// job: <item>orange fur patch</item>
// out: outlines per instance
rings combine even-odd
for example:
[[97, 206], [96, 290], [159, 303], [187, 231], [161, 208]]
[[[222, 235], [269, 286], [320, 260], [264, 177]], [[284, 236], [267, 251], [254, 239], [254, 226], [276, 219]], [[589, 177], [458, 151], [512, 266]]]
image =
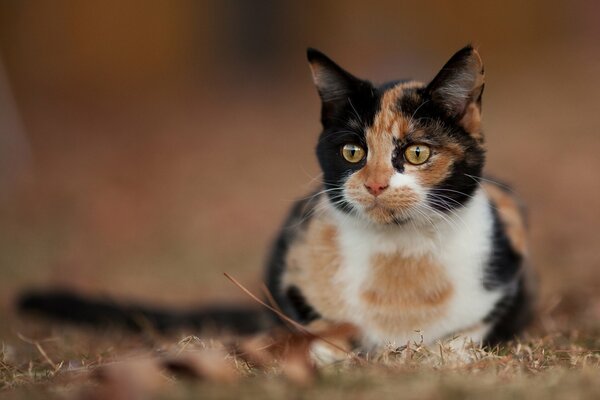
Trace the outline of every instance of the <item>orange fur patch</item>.
[[395, 149], [395, 140], [405, 136], [409, 129], [409, 121], [397, 108], [398, 101], [404, 94], [404, 90], [416, 87], [423, 86], [418, 82], [409, 82], [396, 85], [384, 93], [381, 100], [380, 111], [376, 114], [373, 125], [366, 131], [366, 140], [368, 148], [367, 163], [362, 169], [351, 176], [346, 182], [346, 186], [352, 198], [367, 208], [373, 208], [366, 212], [376, 220], [383, 223], [389, 223], [393, 221], [395, 216], [394, 212], [412, 206], [419, 199], [414, 192], [407, 190], [386, 190], [375, 200], [364, 187], [365, 184], [372, 185], [387, 186], [395, 171], [391, 162], [393, 153]]
[[371, 266], [372, 270], [371, 279], [362, 291], [361, 298], [369, 307], [374, 324], [384, 331], [392, 333], [401, 330], [412, 330], [424, 328], [434, 319], [439, 318], [443, 312], [453, 292], [453, 288], [442, 267], [437, 264], [427, 257], [419, 258], [408, 258], [398, 254], [379, 254], [373, 258]]
[[483, 134], [481, 128], [481, 111], [480, 104], [476, 103], [481, 94], [485, 80], [483, 61], [478, 51], [474, 49], [472, 55], [471, 62], [471, 66], [477, 74], [471, 90], [471, 103], [467, 105], [464, 114], [459, 123], [479, 144], [483, 143]]
[[455, 158], [448, 152], [443, 150], [434, 156], [435, 158], [421, 169], [417, 166], [408, 165], [404, 168], [409, 172], [413, 169], [419, 170], [418, 177], [420, 183], [428, 187], [432, 187], [442, 182], [451, 172], [451, 167], [455, 160]]
[[479, 144], [483, 143], [483, 135], [481, 127], [481, 111], [479, 106], [475, 103], [470, 103], [467, 107], [464, 114], [459, 123]]
[[408, 122], [404, 117], [397, 109], [397, 101], [403, 94], [403, 86], [400, 84], [385, 92], [381, 100], [380, 111], [376, 114], [373, 125], [366, 131], [366, 138], [368, 149], [367, 164], [356, 176], [366, 182], [372, 180], [387, 183], [394, 172], [391, 162], [393, 150], [395, 149], [394, 138], [399, 138], [405, 135], [408, 130]]
[[[358, 295], [369, 311], [368, 318], [373, 325], [382, 331], [391, 335], [424, 328], [432, 321], [442, 316], [453, 292], [453, 288], [442, 267], [427, 257], [411, 258], [394, 253], [376, 255], [370, 261], [368, 278]], [[341, 266], [341, 260], [336, 228], [326, 214], [312, 220], [305, 231], [289, 250], [286, 260], [287, 266], [282, 279], [283, 288], [293, 285], [298, 287], [308, 303], [327, 321], [341, 322], [348, 321], [353, 310], [344, 296], [346, 292], [337, 278], [337, 274]]]
[[[457, 161], [464, 157], [464, 148], [458, 144], [450, 142], [451, 143], [445, 143], [443, 147], [434, 148], [432, 158], [430, 161], [420, 166], [414, 166], [408, 163], [405, 164], [406, 171], [417, 176], [420, 183], [429, 187], [433, 187], [440, 183], [450, 174], [452, 165]], [[426, 138], [428, 133], [421, 131], [415, 131], [411, 135], [415, 142], [419, 142], [421, 137]]]
[[334, 279], [340, 265], [340, 258], [337, 240], [337, 230], [325, 214], [312, 219], [303, 235], [294, 242], [288, 252], [286, 259], [287, 267], [282, 278], [283, 287], [294, 285], [298, 287], [307, 300], [320, 314], [332, 317], [336, 320], [344, 320], [343, 316], [340, 312], [344, 306], [341, 297], [341, 291], [337, 289]]
[[492, 183], [485, 182], [482, 185], [485, 191], [497, 210], [500, 218], [503, 223], [508, 237], [514, 250], [523, 255], [528, 255], [528, 244], [526, 228], [524, 218], [518, 203], [514, 196]]
[[381, 100], [380, 109], [375, 117], [373, 125], [367, 132], [367, 141], [369, 140], [369, 136], [375, 137], [392, 135], [392, 137], [399, 138], [406, 134], [408, 130], [408, 121], [398, 112], [397, 105], [398, 101], [403, 95], [403, 85], [399, 84], [388, 90], [384, 93]]

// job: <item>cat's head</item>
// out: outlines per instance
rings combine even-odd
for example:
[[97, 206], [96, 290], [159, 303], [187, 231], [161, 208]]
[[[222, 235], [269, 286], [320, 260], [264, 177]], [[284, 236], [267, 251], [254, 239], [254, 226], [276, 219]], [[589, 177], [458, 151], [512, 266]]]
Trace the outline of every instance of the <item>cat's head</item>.
[[468, 46], [455, 53], [428, 85], [414, 81], [397, 81], [378, 86], [351, 75], [317, 50], [309, 49], [307, 54], [315, 84], [322, 102], [321, 120], [323, 128], [317, 147], [317, 155], [323, 174], [324, 188], [331, 203], [339, 210], [377, 224], [400, 224], [410, 220], [419, 220], [443, 213], [451, 212], [467, 203], [477, 188], [484, 162], [483, 138], [480, 124], [481, 116], [481, 98], [484, 86], [484, 74], [482, 60], [476, 50]]

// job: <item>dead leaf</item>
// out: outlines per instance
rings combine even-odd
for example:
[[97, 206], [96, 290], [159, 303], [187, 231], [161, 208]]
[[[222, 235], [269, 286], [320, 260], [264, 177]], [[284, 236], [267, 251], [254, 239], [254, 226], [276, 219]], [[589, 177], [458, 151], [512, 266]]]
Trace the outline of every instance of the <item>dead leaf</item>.
[[238, 379], [239, 375], [236, 371], [224, 352], [216, 349], [208, 349], [197, 352], [185, 352], [175, 357], [169, 358], [162, 361], [162, 366], [175, 375], [188, 378], [198, 379], [219, 382], [232, 382]]
[[166, 379], [162, 374], [158, 364], [155, 359], [145, 359], [141, 360], [119, 362], [114, 364], [106, 365], [97, 369], [91, 374], [91, 378], [96, 381], [98, 385], [84, 387], [79, 395], [79, 399], [84, 400], [141, 400], [146, 398], [167, 383]]
[[273, 353], [274, 352], [274, 348], [277, 344], [271, 334], [261, 334], [243, 340], [239, 343], [232, 347], [232, 352], [234, 356], [243, 360], [253, 368], [264, 369], [270, 365], [272, 365], [275, 360]]

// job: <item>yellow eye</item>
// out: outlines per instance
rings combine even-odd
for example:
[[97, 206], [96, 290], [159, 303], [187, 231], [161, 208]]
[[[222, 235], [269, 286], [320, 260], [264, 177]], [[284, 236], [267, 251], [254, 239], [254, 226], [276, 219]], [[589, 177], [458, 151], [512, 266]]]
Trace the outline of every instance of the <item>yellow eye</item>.
[[347, 144], [342, 147], [341, 151], [342, 155], [348, 162], [353, 163], [357, 163], [361, 161], [365, 156], [365, 150], [361, 147], [357, 145], [353, 144]]
[[424, 163], [430, 158], [431, 152], [429, 147], [425, 145], [410, 145], [405, 151], [405, 159], [410, 163], [414, 165], [419, 165]]

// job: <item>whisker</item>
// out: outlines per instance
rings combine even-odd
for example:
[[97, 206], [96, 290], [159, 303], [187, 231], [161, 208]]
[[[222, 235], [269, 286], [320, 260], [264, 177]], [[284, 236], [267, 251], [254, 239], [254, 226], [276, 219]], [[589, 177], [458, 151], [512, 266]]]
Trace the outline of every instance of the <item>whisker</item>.
[[[452, 198], [448, 196], [442, 194], [436, 193], [438, 194], [433, 194], [429, 193], [433, 196], [429, 198], [435, 198], [453, 201], [453, 202], [459, 206], [464, 206], [463, 204]], [[495, 205], [493, 201], [488, 201], [489, 205], [493, 209], [497, 211], [498, 207]], [[471, 198], [475, 198], [475, 196], [471, 196], [466, 194], [467, 193], [458, 192]], [[430, 191], [441, 190], [443, 189], [430, 189]]]
[[502, 183], [491, 179], [475, 176], [466, 173], [462, 174], [474, 180], [481, 186], [481, 181], [487, 182], [501, 187], [514, 194], [514, 190], [510, 187], [505, 184]]
[[348, 98], [348, 101], [350, 105], [358, 119], [360, 123], [360, 124], [364, 126], [364, 124], [361, 117], [354, 106], [350, 98]]
[[305, 168], [302, 168], [303, 173], [309, 177], [310, 179], [311, 180], [304, 185], [308, 187], [312, 186], [313, 183], [318, 180], [322, 180], [321, 179], [323, 175], [322, 171], [315, 176], [311, 176]]
[[314, 198], [322, 194], [329, 193], [329, 192], [342, 190], [342, 188], [337, 187], [333, 187], [335, 188], [324, 189], [317, 192], [309, 196], [299, 198], [298, 200], [309, 200]]
[[429, 102], [431, 100], [426, 100], [418, 106], [411, 116], [409, 120], [408, 126], [411, 127], [412, 125], [413, 119], [416, 114], [419, 110], [419, 109]]
[[474, 198], [475, 196], [462, 192], [457, 190], [441, 188], [433, 188], [429, 190], [434, 192], [441, 191], [455, 193], [462, 195], [463, 195], [470, 198]]
[[[466, 223], [463, 218], [459, 215], [457, 211], [450, 208], [449, 208], [447, 204], [434, 200], [434, 204], [435, 204], [441, 207], [446, 211], [452, 214], [453, 217], [457, 218], [460, 223], [468, 230], [471, 231], [470, 227]], [[432, 211], [442, 217], [444, 214], [439, 211], [432, 208]], [[451, 220], [453, 220], [452, 217]]]

